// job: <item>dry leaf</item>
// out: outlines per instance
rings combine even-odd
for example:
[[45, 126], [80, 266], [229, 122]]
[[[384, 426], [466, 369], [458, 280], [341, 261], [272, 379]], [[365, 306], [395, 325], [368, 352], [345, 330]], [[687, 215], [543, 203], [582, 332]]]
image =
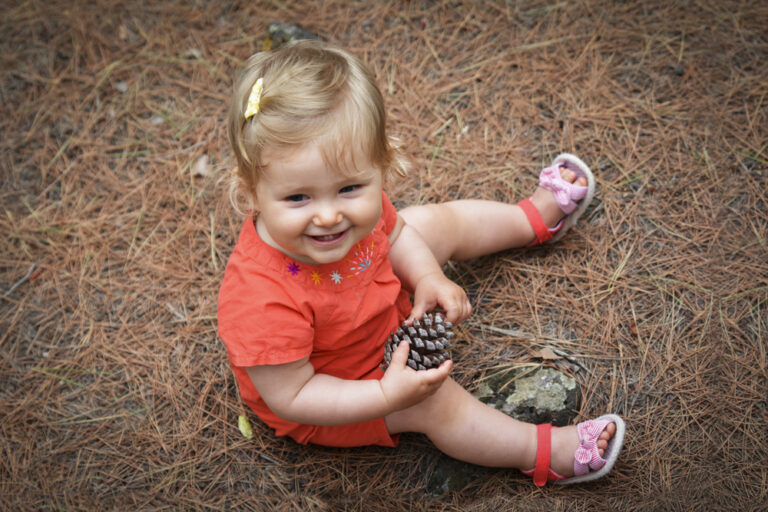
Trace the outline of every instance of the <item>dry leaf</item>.
[[562, 358], [556, 354], [551, 348], [545, 347], [538, 351], [533, 353], [533, 357], [540, 358], [546, 360], [559, 360]]
[[243, 415], [239, 415], [238, 420], [238, 426], [241, 433], [245, 438], [249, 439], [253, 438], [253, 432], [252, 427], [247, 417]]
[[206, 153], [198, 158], [194, 165], [192, 169], [192, 173], [193, 177], [206, 177], [210, 176], [211, 172], [211, 167]]

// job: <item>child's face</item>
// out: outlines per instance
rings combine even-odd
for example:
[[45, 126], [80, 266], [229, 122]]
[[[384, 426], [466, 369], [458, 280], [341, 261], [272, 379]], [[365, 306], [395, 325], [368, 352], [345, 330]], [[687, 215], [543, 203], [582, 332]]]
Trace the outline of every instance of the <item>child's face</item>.
[[379, 220], [381, 213], [382, 172], [367, 161], [351, 174], [344, 174], [327, 166], [316, 144], [308, 144], [298, 149], [287, 152], [265, 152], [263, 156], [264, 170], [260, 176], [256, 189], [256, 206], [259, 212], [256, 222], [258, 233], [265, 242], [300, 262], [312, 264], [324, 264], [341, 260], [351, 248], [371, 232]]

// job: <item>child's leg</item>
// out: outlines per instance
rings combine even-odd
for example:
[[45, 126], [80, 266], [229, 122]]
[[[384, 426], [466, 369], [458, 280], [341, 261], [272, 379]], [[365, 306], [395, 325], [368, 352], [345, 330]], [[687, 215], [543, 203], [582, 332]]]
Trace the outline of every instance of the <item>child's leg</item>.
[[[527, 470], [534, 467], [537, 447], [536, 426], [516, 420], [480, 402], [449, 377], [436, 393], [415, 406], [392, 414], [385, 418], [390, 433], [409, 432], [425, 433], [441, 451], [454, 458], [479, 465], [491, 467], [507, 467]], [[563, 476], [573, 476], [574, 453], [580, 444], [575, 425], [552, 430], [551, 468]], [[611, 423], [600, 436], [597, 445], [602, 456], [609, 440], [615, 431], [615, 426]]]
[[[426, 434], [441, 451], [455, 458], [480, 465], [495, 467], [533, 468], [536, 461], [537, 439], [536, 426], [518, 421], [482, 403], [452, 380], [448, 378], [435, 394], [413, 407], [391, 414], [386, 418], [387, 426], [391, 433], [414, 431]], [[535, 239], [535, 233], [520, 206], [490, 201], [463, 200], [431, 205], [410, 207], [400, 212], [407, 224], [418, 230], [441, 264], [451, 259], [460, 260], [484, 255], [510, 248], [525, 246]], [[576, 425], [552, 430], [551, 458], [550, 467], [562, 476], [573, 476], [574, 451], [580, 446]], [[551, 191], [538, 187], [531, 199], [547, 226], [555, 226], [564, 216]], [[600, 435], [597, 444], [601, 457], [617, 427], [611, 422]], [[568, 182], [584, 187], [588, 181], [566, 168], [560, 168], [561, 177]]]
[[[443, 264], [449, 260], [463, 260], [485, 255], [503, 250], [528, 245], [535, 237], [534, 231], [522, 209], [516, 205], [491, 201], [475, 200], [460, 200], [443, 203], [409, 207], [399, 212], [405, 221], [420, 233], [432, 250], [439, 263]], [[550, 191], [538, 187], [532, 197], [532, 201], [547, 225], [553, 227], [564, 216]], [[566, 168], [561, 168], [561, 178], [577, 185], [586, 186], [587, 181]]]

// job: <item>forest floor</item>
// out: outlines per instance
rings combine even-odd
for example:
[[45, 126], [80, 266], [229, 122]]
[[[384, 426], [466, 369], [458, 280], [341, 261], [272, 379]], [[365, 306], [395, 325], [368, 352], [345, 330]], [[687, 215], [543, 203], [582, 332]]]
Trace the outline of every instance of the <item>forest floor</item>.
[[[0, 6], [0, 209], [0, 401], [0, 507], [4, 510], [537, 510], [759, 510], [768, 500], [768, 114], [768, 3], [755, 1], [604, 1], [248, 2], [10, 0]], [[609, 477], [590, 485], [538, 489], [516, 470], [489, 470], [460, 490], [432, 497], [426, 483], [442, 458], [425, 436], [405, 434], [397, 448], [328, 449], [277, 438], [242, 404], [216, 328], [217, 292], [243, 219], [228, 204], [226, 178], [235, 163], [226, 137], [226, 118], [233, 77], [245, 58], [262, 48], [269, 23], [276, 20], [295, 23], [361, 56], [373, 68], [387, 103], [389, 131], [401, 138], [414, 167], [409, 176], [386, 185], [397, 206], [462, 198], [518, 201], [533, 191], [539, 171], [562, 151], [578, 154], [594, 171], [599, 191], [582, 222], [558, 244], [448, 265], [445, 272], [469, 292], [475, 313], [459, 327], [453, 376], [470, 390], [505, 367], [552, 365], [574, 376], [583, 389], [579, 419], [612, 412], [626, 417], [628, 432], [622, 455]], [[256, 436], [247, 440], [237, 428], [240, 414], [249, 417]], [[568, 356], [556, 361], [537, 357], [546, 346]]]

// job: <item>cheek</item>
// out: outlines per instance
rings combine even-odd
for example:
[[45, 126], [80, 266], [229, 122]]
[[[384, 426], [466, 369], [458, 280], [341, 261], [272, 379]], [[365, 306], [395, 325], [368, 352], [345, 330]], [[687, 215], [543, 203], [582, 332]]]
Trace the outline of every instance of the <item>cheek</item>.
[[282, 238], [295, 237], [303, 232], [306, 224], [302, 215], [295, 211], [287, 210], [271, 210], [262, 212], [265, 224], [270, 234], [274, 238]]
[[289, 211], [279, 217], [278, 223], [286, 234], [295, 235], [303, 232], [307, 225], [307, 220], [306, 215], [293, 211]]
[[365, 209], [366, 223], [370, 225], [372, 229], [376, 224], [381, 216], [382, 211], [382, 207], [379, 193], [374, 197], [368, 200], [367, 204]]

